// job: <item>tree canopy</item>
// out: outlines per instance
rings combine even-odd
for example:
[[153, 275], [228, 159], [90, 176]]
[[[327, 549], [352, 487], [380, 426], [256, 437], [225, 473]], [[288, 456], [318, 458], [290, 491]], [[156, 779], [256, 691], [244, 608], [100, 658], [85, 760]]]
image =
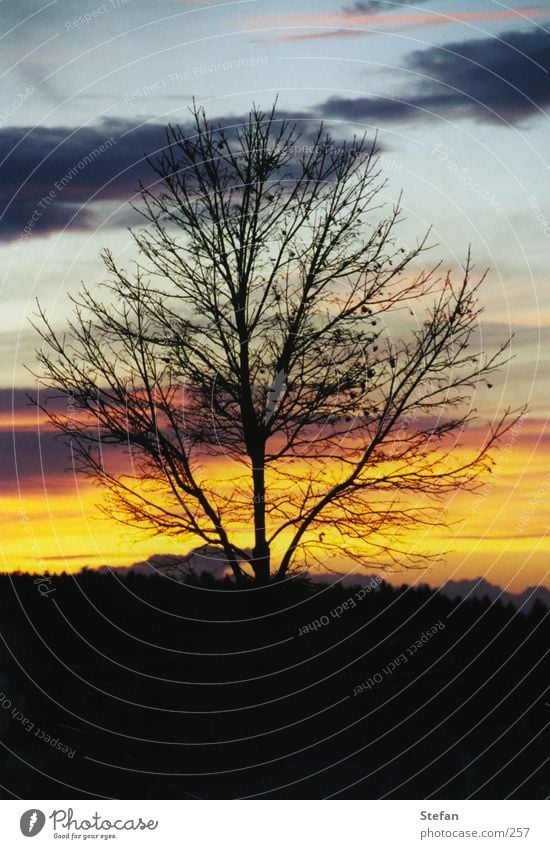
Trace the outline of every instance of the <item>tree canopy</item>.
[[[108, 250], [103, 256], [108, 275], [100, 295], [84, 287], [74, 301], [74, 314], [66, 332], [57, 332], [41, 306], [36, 324], [44, 343], [37, 354], [41, 384], [70, 395], [75, 414], [59, 414], [43, 403], [51, 422], [68, 438], [78, 467], [108, 488], [108, 511], [130, 526], [179, 537], [184, 545], [218, 546], [238, 581], [262, 583], [340, 556], [357, 563], [390, 562], [409, 565], [430, 554], [412, 554], [408, 545], [412, 529], [440, 521], [442, 500], [452, 490], [477, 486], [491, 465], [490, 449], [516, 420], [519, 412], [507, 410], [495, 417], [480, 445], [467, 452], [457, 450], [457, 440], [474, 418], [475, 391], [508, 359], [508, 341], [486, 354], [473, 344], [481, 313], [479, 294], [484, 275], [473, 282], [469, 255], [457, 280], [438, 265], [423, 266], [430, 233], [408, 248], [399, 241], [400, 202], [388, 207], [375, 143], [363, 137], [336, 143], [321, 125], [305, 144], [295, 123], [253, 107], [247, 119], [230, 127], [216, 125], [195, 105], [191, 127], [168, 126], [164, 150], [151, 161], [156, 181], [141, 190], [140, 210], [146, 222], [131, 232], [139, 255], [132, 270], [125, 269]], [[106, 461], [107, 445], [129, 449], [132, 466], [130, 472]]]

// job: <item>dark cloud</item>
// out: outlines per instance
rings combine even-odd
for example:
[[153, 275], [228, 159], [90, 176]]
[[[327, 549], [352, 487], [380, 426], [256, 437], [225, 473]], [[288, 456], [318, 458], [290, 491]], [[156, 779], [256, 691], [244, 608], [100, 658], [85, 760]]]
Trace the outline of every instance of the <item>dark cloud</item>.
[[[17, 414], [27, 413], [32, 409], [36, 410], [35, 406], [30, 403], [26, 390], [22, 389], [0, 388], [0, 422], [3, 422], [3, 427], [9, 420], [8, 418], [11, 414], [14, 418]], [[29, 389], [29, 394], [32, 392]]]
[[[19, 492], [23, 494], [66, 492], [75, 487], [75, 479], [81, 484], [86, 480], [85, 476], [76, 470], [69, 436], [62, 434], [51, 426], [34, 402], [39, 402], [53, 412], [63, 415], [72, 415], [71, 395], [43, 388], [39, 393], [34, 389], [16, 389], [0, 388], [0, 491], [7, 493]], [[101, 452], [109, 458], [110, 470], [116, 465], [117, 469], [126, 472], [132, 466], [126, 454], [120, 452], [116, 446], [104, 445]]]
[[431, 0], [365, 0], [365, 2], [356, 2], [351, 6], [345, 7], [343, 11], [347, 14], [357, 14], [359, 13], [374, 14], [382, 12], [390, 12], [399, 7], [415, 5], [420, 5]]
[[55, 432], [42, 428], [40, 430], [16, 427], [12, 430], [0, 430], [0, 443], [1, 485], [4, 490], [11, 493], [19, 491], [25, 494], [36, 491], [49, 492], [66, 491], [70, 484], [71, 457], [69, 449], [58, 437]]
[[347, 98], [343, 97], [332, 97], [319, 106], [319, 111], [323, 111], [328, 117], [359, 122], [366, 121], [370, 123], [397, 122], [412, 120], [418, 117], [418, 108], [410, 102], [396, 99], [389, 99], [381, 96], [377, 97]]
[[[0, 240], [24, 240], [31, 236], [42, 236], [65, 229], [94, 229], [106, 215], [100, 204], [115, 200], [122, 204], [135, 197], [140, 182], [148, 186], [158, 180], [146, 158], [155, 159], [166, 145], [165, 126], [160, 124], [143, 124], [136, 127], [130, 122], [108, 120], [98, 126], [77, 129], [38, 127], [33, 129], [17, 127], [0, 129]], [[280, 111], [276, 117], [294, 121], [301, 136], [295, 155], [299, 158], [301, 146], [313, 144], [319, 120], [306, 112], [287, 113]], [[229, 126], [228, 137], [234, 134], [236, 125], [247, 118], [231, 116], [216, 119], [214, 123]], [[126, 211], [114, 218], [110, 226], [124, 226], [133, 219]], [[190, 124], [183, 124], [183, 133], [194, 132]], [[335, 139], [333, 144], [340, 145], [342, 141]]]
[[540, 115], [550, 104], [550, 33], [539, 28], [526, 31], [510, 31], [494, 37], [450, 43], [411, 53], [404, 68], [421, 76], [410, 93], [391, 99], [382, 97], [346, 98], [332, 97], [319, 107], [331, 118], [376, 122], [404, 122], [441, 116], [453, 120], [468, 118], [491, 124], [520, 124], [533, 116]]
[[[11, 493], [19, 491], [26, 494], [37, 491], [61, 491], [66, 489], [69, 481], [67, 471], [71, 466], [71, 457], [69, 447], [58, 437], [57, 432], [44, 424], [44, 418], [30, 398], [38, 398], [35, 390], [1, 388], [0, 393], [0, 480], [3, 490]], [[67, 401], [49, 390], [40, 392], [41, 401], [48, 399], [49, 405], [57, 411], [62, 412], [67, 409]]]
[[93, 205], [106, 200], [126, 200], [134, 194], [140, 179], [147, 182], [153, 174], [143, 155], [153, 153], [164, 145], [164, 128], [158, 125], [145, 125], [134, 129], [124, 122], [107, 121], [97, 127], [76, 129], [40, 127], [33, 129], [15, 127], [0, 129], [0, 238], [6, 240], [19, 238], [23, 233], [43, 235], [67, 227], [74, 229], [90, 228], [96, 224]]

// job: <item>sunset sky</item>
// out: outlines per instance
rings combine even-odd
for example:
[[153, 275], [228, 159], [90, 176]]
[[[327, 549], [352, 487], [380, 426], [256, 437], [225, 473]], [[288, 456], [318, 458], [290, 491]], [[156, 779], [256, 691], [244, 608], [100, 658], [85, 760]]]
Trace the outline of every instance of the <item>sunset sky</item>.
[[[471, 244], [477, 273], [490, 268], [483, 291], [482, 344], [489, 349], [513, 334], [512, 359], [490, 390], [478, 394], [479, 432], [508, 406], [529, 405], [528, 413], [496, 454], [497, 466], [486, 488], [473, 496], [458, 492], [447, 505], [451, 527], [411, 536], [411, 546], [423, 543], [432, 551], [450, 550], [442, 564], [394, 578], [439, 584], [447, 578], [484, 577], [515, 592], [535, 583], [550, 586], [550, 474], [547, 418], [550, 338], [550, 3], [443, 0], [339, 2], [335, 0], [200, 2], [185, 0], [49, 0], [20, 0], [0, 5], [0, 250], [1, 286], [0, 433], [2, 538], [0, 569], [59, 570], [99, 564], [127, 565], [155, 553], [179, 553], [177, 540], [144, 539], [102, 517], [96, 507], [101, 491], [71, 472], [71, 458], [25, 395], [35, 386], [25, 366], [32, 368], [37, 338], [29, 323], [37, 296], [59, 328], [70, 313], [68, 293], [75, 294], [83, 281], [93, 289], [105, 276], [99, 252], [108, 246], [121, 260], [136, 254], [127, 229], [138, 220], [128, 203], [151, 172], [143, 157], [162, 148], [165, 123], [188, 124], [192, 97], [205, 106], [208, 116], [230, 124], [240, 121], [253, 102], [269, 109], [278, 92], [280, 112], [294, 117], [305, 133], [323, 119], [336, 139], [378, 131], [382, 168], [388, 179], [384, 200], [395, 200], [402, 189], [406, 218], [400, 237], [411, 244], [432, 224], [436, 246], [432, 258], [459, 269]], [[100, 148], [92, 163], [82, 167], [83, 157]]]

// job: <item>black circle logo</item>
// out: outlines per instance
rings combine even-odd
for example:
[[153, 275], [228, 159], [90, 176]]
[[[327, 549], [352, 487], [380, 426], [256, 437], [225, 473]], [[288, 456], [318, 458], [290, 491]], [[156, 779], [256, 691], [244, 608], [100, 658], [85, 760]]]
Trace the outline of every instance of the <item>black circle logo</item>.
[[28, 837], [34, 837], [43, 829], [46, 819], [45, 815], [41, 810], [35, 809], [31, 809], [22, 814], [20, 821], [20, 827], [22, 834]]

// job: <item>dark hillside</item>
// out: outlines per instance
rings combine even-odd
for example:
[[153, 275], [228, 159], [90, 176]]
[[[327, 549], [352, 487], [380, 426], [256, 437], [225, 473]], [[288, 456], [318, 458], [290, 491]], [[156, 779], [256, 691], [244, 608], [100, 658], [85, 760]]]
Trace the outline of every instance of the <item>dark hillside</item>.
[[550, 793], [548, 750], [549, 621], [547, 608], [536, 603], [528, 614], [489, 600], [454, 601], [425, 587], [320, 587], [302, 580], [243, 592], [205, 575], [184, 583], [131, 573], [122, 576], [84, 572], [78, 575], [53, 577], [40, 594], [35, 575], [2, 576], [0, 580], [1, 664], [0, 675], [0, 761], [4, 798], [96, 798], [230, 798], [250, 796], [296, 798], [467, 798], [543, 798]]

